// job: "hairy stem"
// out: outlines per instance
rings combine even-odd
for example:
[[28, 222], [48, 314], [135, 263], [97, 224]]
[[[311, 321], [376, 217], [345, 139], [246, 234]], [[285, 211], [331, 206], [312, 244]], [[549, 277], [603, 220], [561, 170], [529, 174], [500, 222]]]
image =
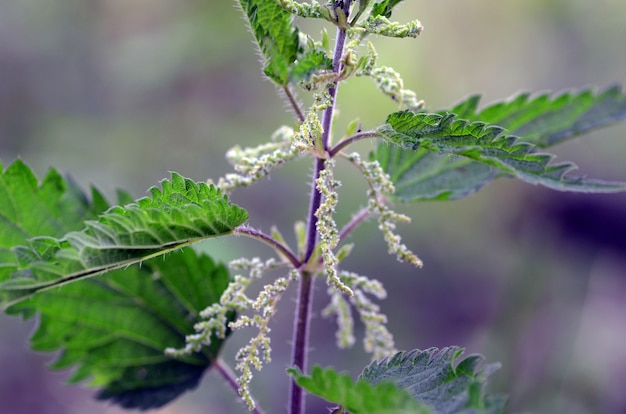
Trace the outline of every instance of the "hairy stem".
[[371, 138], [375, 138], [380, 137], [379, 133], [373, 129], [368, 131], [360, 132], [339, 142], [335, 146], [328, 150], [329, 156], [333, 157], [344, 148], [349, 145], [360, 140]]
[[304, 122], [305, 118], [305, 116], [303, 112], [294, 95], [290, 89], [288, 85], [287, 85], [283, 87], [283, 90], [296, 116], [300, 122]]
[[[239, 395], [239, 386], [236, 375], [233, 372], [228, 365], [226, 365], [221, 359], [217, 359], [213, 361], [213, 367], [224, 379], [227, 384]], [[257, 406], [259, 405], [255, 403], [255, 408], [251, 411], [255, 414], [264, 414], [263, 410]]]
[[271, 247], [278, 253], [286, 259], [296, 268], [300, 267], [301, 263], [294, 253], [286, 246], [270, 236], [255, 229], [239, 226], [233, 230], [233, 234], [247, 236], [260, 241]]
[[[318, 157], [315, 161], [313, 178], [311, 188], [311, 198], [309, 208], [308, 218], [306, 251], [303, 263], [308, 262], [314, 250], [316, 242], [316, 232], [317, 218], [315, 214], [321, 203], [321, 193], [317, 190], [316, 181], [324, 167], [325, 160]], [[330, 105], [324, 110], [322, 118], [322, 126], [323, 130], [322, 137], [322, 142], [325, 150], [329, 149], [334, 111], [338, 86], [338, 82], [334, 82], [328, 89], [330, 101]], [[341, 61], [346, 39], [346, 32], [338, 29], [336, 40], [333, 62], [333, 71], [338, 74], [341, 69]]]
[[[292, 365], [304, 370], [306, 367], [308, 346], [310, 318], [312, 298], [312, 282], [314, 277], [311, 273], [302, 271], [300, 276], [300, 280], [297, 307], [296, 311], [297, 315], [294, 326], [294, 341], [292, 345], [293, 352], [292, 359]], [[304, 413], [304, 394], [302, 389], [292, 379], [290, 386], [290, 414], [300, 414]]]
[[341, 230], [339, 234], [339, 243], [343, 242], [348, 235], [354, 230], [364, 221], [368, 219], [371, 215], [371, 211], [365, 207], [355, 215], [352, 218]]
[[[301, 272], [298, 302], [296, 310], [297, 316], [295, 321], [292, 360], [292, 366], [299, 368], [301, 372], [306, 372], [306, 358], [308, 343], [308, 335], [310, 319], [310, 311], [312, 299], [312, 291], [313, 275], [305, 271]], [[317, 157], [314, 166], [314, 171], [311, 186], [311, 193], [307, 225], [306, 248], [303, 263], [307, 263], [311, 257], [315, 248], [317, 237], [317, 218], [315, 214], [321, 203], [321, 194], [317, 188], [316, 181], [324, 168], [325, 160]], [[328, 89], [330, 104], [324, 111], [322, 119], [322, 141], [325, 151], [329, 148], [338, 83], [334, 82]], [[289, 414], [304, 414], [304, 391], [292, 380], [290, 386], [290, 399]], [[341, 69], [341, 61], [346, 40], [346, 32], [338, 27], [333, 58], [333, 71], [338, 74]], [[352, 0], [343, 1], [343, 13], [348, 16]]]

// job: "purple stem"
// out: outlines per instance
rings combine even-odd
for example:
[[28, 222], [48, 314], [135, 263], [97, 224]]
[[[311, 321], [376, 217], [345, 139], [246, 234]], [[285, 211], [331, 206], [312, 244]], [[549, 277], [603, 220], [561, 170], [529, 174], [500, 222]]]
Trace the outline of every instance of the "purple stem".
[[360, 140], [371, 138], [376, 138], [381, 136], [376, 130], [369, 130], [371, 131], [366, 131], [358, 133], [341, 141], [338, 143], [328, 151], [330, 157], [333, 157], [344, 148], [349, 145]]
[[[314, 250], [316, 244], [317, 228], [316, 230], [317, 218], [315, 214], [321, 203], [321, 194], [317, 188], [316, 181], [324, 167], [325, 160], [319, 157], [315, 162], [311, 193], [311, 197], [308, 216], [308, 221], [306, 251], [303, 262], [306, 263], [310, 258]], [[322, 118], [322, 129], [323, 127], [322, 140], [324, 150], [328, 150], [329, 146], [338, 84], [334, 83], [329, 87], [328, 91], [330, 99], [330, 105], [324, 110]], [[334, 57], [333, 62], [333, 71], [339, 74], [341, 67], [341, 59], [346, 39], [346, 32], [338, 29], [336, 40]]]
[[263, 242], [273, 248], [279, 253], [287, 259], [295, 268], [299, 268], [301, 266], [301, 262], [289, 248], [272, 237], [257, 230], [252, 228], [239, 226], [241, 227], [237, 227], [233, 230], [233, 234], [237, 234], [247, 236]]
[[[307, 272], [301, 271], [299, 294], [296, 312], [297, 316], [295, 321], [293, 346], [292, 365], [299, 368], [301, 372], [306, 372], [306, 361], [312, 297], [312, 290], [313, 275]], [[308, 216], [305, 257], [302, 263], [306, 264], [312, 256], [317, 240], [317, 218], [315, 214], [321, 203], [321, 193], [317, 190], [316, 181], [324, 168], [325, 160], [319, 158], [315, 160]], [[338, 84], [336, 82], [329, 87], [330, 105], [325, 109], [322, 119], [322, 143], [326, 151], [329, 147], [336, 96]], [[304, 414], [304, 391], [292, 380], [290, 386], [290, 401], [289, 414]], [[346, 39], [346, 32], [338, 28], [333, 59], [333, 71], [338, 74], [341, 69], [341, 61]], [[352, 0], [345, 0], [342, 4], [347, 19]]]
[[365, 208], [360, 211], [354, 216], [352, 218], [342, 229], [339, 234], [339, 243], [345, 240], [346, 237], [364, 221], [370, 217], [371, 213], [369, 209]]

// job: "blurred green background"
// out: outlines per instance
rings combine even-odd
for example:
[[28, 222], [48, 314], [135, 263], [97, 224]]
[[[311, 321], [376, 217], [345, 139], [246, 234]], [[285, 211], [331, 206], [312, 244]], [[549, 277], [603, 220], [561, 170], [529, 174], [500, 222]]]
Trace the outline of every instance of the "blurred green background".
[[[94, 183], [111, 197], [121, 187], [138, 197], [172, 170], [197, 180], [215, 179], [231, 171], [222, 154], [232, 146], [261, 144], [279, 126], [293, 121], [271, 83], [261, 78], [257, 54], [234, 1], [197, 0], [0, 0], [0, 160], [6, 165], [19, 156], [42, 176], [51, 165], [72, 176], [85, 188]], [[351, 238], [359, 243], [343, 267], [383, 280], [390, 296], [382, 305], [400, 350], [458, 344], [504, 365], [492, 378], [491, 390], [510, 393], [509, 412], [562, 413], [626, 413], [626, 197], [568, 195], [509, 181], [499, 181], [465, 200], [397, 206], [414, 220], [400, 229], [406, 243], [426, 262], [422, 271], [394, 262], [373, 222], [361, 227]], [[405, 84], [433, 109], [445, 108], [469, 94], [483, 92], [485, 103], [524, 91], [539, 91], [626, 84], [626, 3], [622, 0], [528, 0], [508, 1], [406, 0], [394, 17], [400, 20], [419, 18], [426, 28], [417, 40], [376, 39], [381, 65], [391, 65], [403, 74]], [[93, 389], [63, 386], [70, 373], [46, 371], [45, 365], [54, 355], [29, 352], [26, 341], [34, 325], [1, 315], [0, 320], [0, 414], [119, 413], [120, 409], [92, 401]], [[250, 211], [252, 224], [267, 232], [274, 223], [287, 235], [294, 221], [305, 218], [311, 164], [306, 159], [284, 168], [248, 191], [237, 191], [232, 199]], [[626, 180], [626, 125], [618, 125], [557, 147], [560, 160], [575, 160], [583, 172], [601, 178]], [[260, 403], [270, 413], [285, 411], [293, 303], [293, 290], [273, 323], [274, 361], [252, 381]], [[336, 135], [357, 115], [365, 128], [377, 126], [394, 107], [367, 79], [353, 79], [341, 88]], [[338, 352], [334, 345], [334, 323], [318, 316], [327, 299], [323, 282], [317, 285], [310, 362], [345, 369], [356, 376], [368, 360], [360, 348]], [[157, 412], [186, 414], [246, 412], [216, 375], [209, 373], [199, 389]], [[341, 189], [340, 223], [365, 203], [365, 185], [351, 167], [339, 162]], [[240, 256], [240, 249], [265, 258], [271, 251], [247, 240], [233, 238], [200, 246], [224, 261]], [[232, 337], [226, 359], [247, 339], [243, 331]], [[312, 412], [324, 412], [325, 403], [308, 398]], [[314, 35], [320, 32], [320, 22], [305, 22]], [[361, 142], [355, 148], [366, 154], [374, 144]]]

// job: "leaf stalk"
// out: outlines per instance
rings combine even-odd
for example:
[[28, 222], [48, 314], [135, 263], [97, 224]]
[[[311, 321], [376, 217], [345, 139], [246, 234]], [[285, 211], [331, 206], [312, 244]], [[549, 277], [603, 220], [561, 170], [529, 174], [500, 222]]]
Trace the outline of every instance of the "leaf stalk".
[[374, 138], [378, 138], [380, 137], [379, 133], [375, 130], [366, 131], [360, 132], [342, 140], [329, 150], [328, 151], [329, 156], [333, 157], [341, 151], [341, 150], [355, 142], [366, 139]]
[[246, 236], [260, 241], [271, 247], [281, 256], [288, 260], [295, 268], [299, 268], [302, 264], [295, 254], [288, 247], [272, 237], [258, 230], [247, 227], [241, 226], [233, 229], [233, 234]]

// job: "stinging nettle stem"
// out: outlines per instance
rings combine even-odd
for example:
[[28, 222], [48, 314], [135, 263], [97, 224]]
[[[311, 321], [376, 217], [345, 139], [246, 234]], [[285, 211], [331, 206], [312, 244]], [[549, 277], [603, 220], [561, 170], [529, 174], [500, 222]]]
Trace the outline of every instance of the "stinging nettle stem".
[[[308, 335], [312, 297], [312, 285], [314, 277], [311, 273], [301, 272], [298, 302], [296, 309], [297, 315], [295, 322], [294, 331], [292, 366], [299, 368], [301, 372], [306, 372], [306, 358], [308, 342]], [[321, 194], [317, 188], [316, 183], [325, 164], [325, 160], [319, 158], [315, 160], [313, 177], [311, 185], [311, 193], [307, 225], [306, 248], [303, 263], [307, 263], [311, 257], [315, 248], [317, 237], [317, 218], [315, 214], [321, 203]], [[338, 83], [334, 82], [328, 89], [330, 104], [323, 112], [322, 123], [322, 143], [326, 152], [329, 147]], [[290, 399], [289, 414], [304, 414], [304, 391], [292, 380], [290, 384]], [[338, 27], [333, 58], [333, 71], [338, 74], [341, 69], [341, 62], [346, 40], [346, 32]], [[345, 0], [343, 4], [343, 11], [347, 18], [352, 0]]]

